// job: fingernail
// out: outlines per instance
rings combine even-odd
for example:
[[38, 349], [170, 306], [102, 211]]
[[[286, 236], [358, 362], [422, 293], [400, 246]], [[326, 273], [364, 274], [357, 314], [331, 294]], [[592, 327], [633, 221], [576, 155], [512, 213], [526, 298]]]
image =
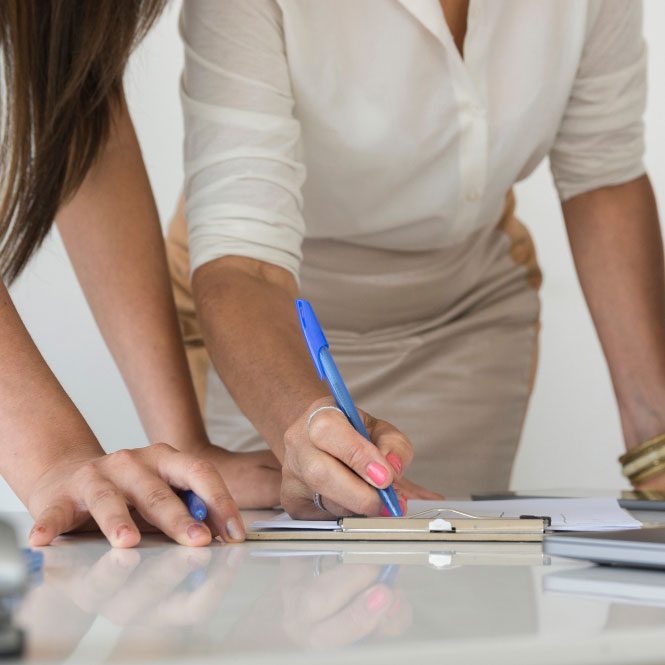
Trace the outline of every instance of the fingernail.
[[387, 460], [398, 475], [401, 475], [403, 467], [402, 462], [398, 456], [395, 453], [391, 452], [386, 455]]
[[387, 469], [379, 464], [372, 461], [367, 467], [367, 474], [374, 483], [378, 485], [384, 485], [389, 477], [389, 473]]
[[398, 500], [402, 512], [405, 516], [407, 513], [407, 499], [399, 497]]
[[387, 591], [385, 588], [378, 586], [368, 595], [366, 602], [366, 609], [372, 613], [378, 613], [386, 609], [389, 603], [389, 596]]
[[118, 540], [122, 540], [131, 534], [131, 529], [126, 525], [120, 525], [116, 530], [116, 539]]
[[232, 540], [240, 541], [244, 540], [245, 536], [244, 528], [242, 528], [240, 524], [236, 518], [230, 518], [226, 524], [226, 529], [229, 536]]
[[201, 524], [195, 523], [189, 526], [186, 531], [187, 535], [190, 540], [197, 540], [206, 535], [206, 529]]
[[29, 536], [30, 539], [33, 536], [40, 535], [44, 533], [45, 531], [45, 527], [41, 525], [35, 525], [31, 530]]
[[385, 505], [381, 507], [380, 515], [383, 517], [390, 517], [393, 515], [392, 514]]

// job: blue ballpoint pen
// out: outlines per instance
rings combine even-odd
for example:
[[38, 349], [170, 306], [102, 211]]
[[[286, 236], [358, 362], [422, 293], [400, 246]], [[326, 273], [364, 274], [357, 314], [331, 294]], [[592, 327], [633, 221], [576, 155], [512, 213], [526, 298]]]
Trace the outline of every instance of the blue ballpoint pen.
[[[329, 345], [309, 301], [298, 299], [296, 305], [298, 316], [303, 334], [316, 369], [321, 380], [325, 379], [338, 407], [345, 415], [356, 431], [371, 443], [371, 439], [357, 410], [329, 350]], [[397, 495], [393, 487], [377, 490], [385, 506], [391, 515], [397, 517], [403, 516]]]
[[207, 509], [204, 503], [195, 493], [190, 490], [188, 490], [181, 493], [181, 499], [185, 502], [190, 513], [196, 520], [201, 521], [205, 520], [207, 516]]

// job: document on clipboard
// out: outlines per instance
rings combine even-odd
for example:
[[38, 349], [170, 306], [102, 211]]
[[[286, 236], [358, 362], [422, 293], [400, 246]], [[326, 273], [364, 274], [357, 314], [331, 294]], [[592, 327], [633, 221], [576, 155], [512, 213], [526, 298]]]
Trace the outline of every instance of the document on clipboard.
[[250, 525], [247, 535], [248, 540], [358, 540], [403, 541], [541, 541], [546, 531], [607, 530], [641, 527], [641, 523], [633, 518], [612, 499], [531, 499], [527, 500], [441, 502], [423, 501], [410, 501], [408, 516], [401, 518], [344, 517], [337, 520], [311, 521], [293, 520], [285, 512], [270, 520], [257, 521]]

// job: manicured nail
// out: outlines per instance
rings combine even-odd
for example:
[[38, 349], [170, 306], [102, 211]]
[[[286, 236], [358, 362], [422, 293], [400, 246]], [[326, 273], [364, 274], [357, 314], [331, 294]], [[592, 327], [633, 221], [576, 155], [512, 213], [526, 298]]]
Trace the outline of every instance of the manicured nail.
[[389, 603], [389, 595], [386, 589], [380, 586], [374, 589], [368, 596], [366, 602], [366, 609], [370, 612], [375, 614], [385, 610]]
[[190, 540], [197, 540], [206, 535], [206, 530], [204, 526], [198, 523], [194, 523], [189, 526], [186, 531], [187, 535]]
[[398, 501], [402, 512], [405, 516], [407, 513], [407, 499], [400, 497], [399, 496]]
[[402, 462], [398, 456], [395, 453], [391, 452], [386, 455], [387, 462], [388, 461], [398, 475], [401, 475], [403, 467]]
[[367, 467], [367, 474], [369, 477], [375, 484], [380, 486], [385, 484], [389, 476], [389, 473], [387, 469], [378, 463], [372, 462]]
[[245, 533], [244, 529], [240, 524], [236, 518], [230, 518], [226, 524], [226, 529], [229, 536], [232, 540], [238, 541], [242, 541], [245, 537]]
[[380, 515], [383, 517], [390, 517], [393, 515], [392, 514], [385, 505], [381, 507]]

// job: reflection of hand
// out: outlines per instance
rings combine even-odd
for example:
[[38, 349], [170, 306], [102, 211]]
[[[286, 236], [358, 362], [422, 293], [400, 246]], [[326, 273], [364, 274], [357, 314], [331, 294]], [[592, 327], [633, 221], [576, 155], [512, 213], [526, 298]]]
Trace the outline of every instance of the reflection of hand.
[[[50, 467], [36, 482], [29, 495], [28, 506], [36, 521], [29, 538], [32, 546], [48, 545], [57, 535], [80, 528], [92, 518], [113, 546], [132, 547], [140, 541], [139, 528], [130, 514], [128, 504], [134, 507], [144, 520], [183, 545], [199, 546], [209, 544], [213, 535], [221, 535], [228, 541], [241, 540], [245, 537], [241, 517], [217, 469], [206, 461], [177, 451], [167, 444], [159, 443], [142, 448], [127, 450], [74, 461], [67, 459]], [[170, 486], [195, 491], [207, 505], [209, 516], [207, 525], [196, 521], [188, 512], [186, 507]]]
[[306, 558], [286, 559], [282, 561], [284, 579], [280, 583], [283, 600], [283, 627], [293, 642], [311, 648], [323, 649], [348, 645], [374, 634], [398, 634], [407, 628], [411, 620], [411, 610], [399, 592], [378, 580], [382, 566], [339, 563], [315, 576], [311, 574], [311, 561]]
[[201, 449], [196, 451], [196, 455], [213, 463], [218, 470], [223, 476], [233, 498], [241, 509], [250, 509], [273, 508], [280, 504], [281, 466], [272, 452], [268, 450], [244, 453], [232, 452], [215, 445], [208, 444]]
[[[121, 627], [122, 638], [111, 635], [112, 642], [124, 649], [128, 644], [153, 655], [166, 654], [173, 645], [169, 638], [179, 635], [178, 631], [164, 631], [163, 626], [199, 625], [214, 614], [224, 600], [225, 591], [236, 577], [248, 553], [244, 547], [175, 548], [161, 549], [110, 549], [99, 541], [86, 541], [82, 547], [78, 541], [73, 546], [64, 541], [60, 546], [44, 549], [44, 578], [42, 583], [29, 591], [19, 607], [16, 618], [19, 624], [30, 626], [29, 659], [49, 661], [63, 659], [77, 647], [98, 616]], [[134, 651], [129, 659], [133, 661], [137, 655]]]
[[[108, 549], [99, 559], [75, 564], [64, 553], [65, 565], [53, 566], [55, 572], [45, 582], [56, 587], [61, 597], [66, 596], [87, 615], [102, 615], [116, 625], [122, 626], [131, 625], [171, 626], [194, 625], [210, 616], [222, 602], [225, 589], [231, 584], [246, 556], [244, 548], [213, 547], [196, 549], [170, 548], [152, 554], [149, 550], [127, 549]], [[48, 550], [46, 562], [48, 568], [54, 564]]]
[[386, 421], [378, 420], [363, 412], [359, 411], [374, 445], [357, 432], [341, 412], [331, 409], [321, 410], [311, 417], [319, 407], [330, 405], [331, 400], [327, 398], [314, 402], [284, 434], [284, 456], [281, 498], [283, 506], [292, 517], [317, 519], [325, 515], [313, 505], [313, 492], [321, 493], [326, 510], [336, 516], [354, 514], [379, 515], [383, 506], [375, 488], [385, 488], [400, 477], [413, 458], [412, 446], [407, 437]]

